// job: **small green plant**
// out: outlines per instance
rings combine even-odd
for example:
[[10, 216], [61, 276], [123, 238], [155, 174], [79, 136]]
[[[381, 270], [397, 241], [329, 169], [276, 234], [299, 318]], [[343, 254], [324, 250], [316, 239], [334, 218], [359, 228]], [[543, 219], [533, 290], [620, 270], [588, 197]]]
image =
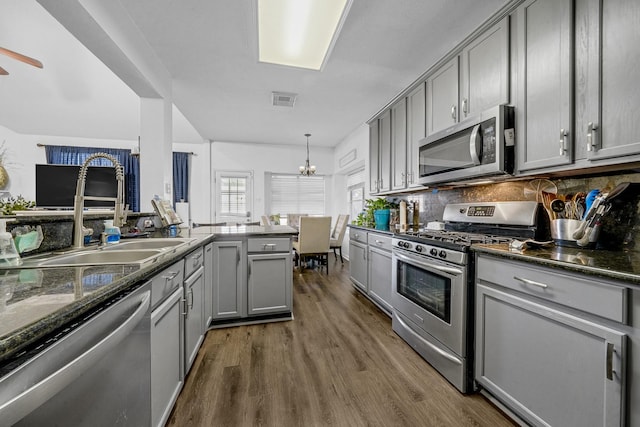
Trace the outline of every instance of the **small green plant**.
[[374, 213], [376, 210], [389, 209], [394, 209], [398, 208], [398, 204], [387, 200], [384, 198], [380, 198], [376, 199], [365, 199], [365, 209], [358, 215], [354, 221], [355, 225], [366, 227], [375, 227], [375, 220]]
[[8, 198], [0, 199], [0, 213], [3, 215], [11, 215], [14, 211], [25, 210], [35, 207], [35, 202], [26, 200], [21, 194], [16, 197], [12, 197]]

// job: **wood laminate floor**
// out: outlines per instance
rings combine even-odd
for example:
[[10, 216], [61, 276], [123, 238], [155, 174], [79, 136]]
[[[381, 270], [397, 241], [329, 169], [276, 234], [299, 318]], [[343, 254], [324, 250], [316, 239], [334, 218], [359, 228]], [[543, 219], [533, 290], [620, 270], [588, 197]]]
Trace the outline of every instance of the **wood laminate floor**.
[[392, 331], [390, 318], [354, 289], [349, 279], [348, 261], [342, 265], [330, 256], [330, 275], [314, 270], [294, 271], [294, 320], [290, 321], [212, 330], [208, 332], [167, 424], [171, 426], [306, 426], [510, 426], [515, 425], [481, 395], [462, 395]]

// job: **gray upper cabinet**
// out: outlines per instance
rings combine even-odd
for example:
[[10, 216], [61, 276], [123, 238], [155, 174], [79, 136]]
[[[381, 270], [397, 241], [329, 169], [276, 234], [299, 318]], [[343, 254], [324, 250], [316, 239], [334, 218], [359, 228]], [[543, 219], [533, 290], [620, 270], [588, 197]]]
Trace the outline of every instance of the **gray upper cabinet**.
[[572, 154], [572, 120], [571, 113], [572, 85], [572, 0], [530, 0], [519, 6], [515, 13], [516, 17], [512, 37], [516, 46], [515, 51], [517, 58], [515, 62], [516, 70], [514, 74], [517, 90], [516, 120], [518, 173], [569, 164], [573, 161]]
[[640, 3], [636, 0], [617, 0], [613, 2], [594, 0], [577, 0], [576, 5], [576, 155], [578, 159], [586, 158], [591, 161], [590, 166], [613, 162], [607, 159], [640, 154], [640, 89], [638, 83], [640, 32], [638, 25], [640, 21]]
[[460, 120], [479, 113], [491, 107], [509, 102], [509, 16], [505, 18], [474, 40], [464, 48], [460, 56], [460, 98]]
[[449, 127], [458, 122], [458, 102], [459, 74], [458, 55], [456, 57], [441, 67], [428, 77], [426, 81], [427, 87], [427, 134], [429, 135]]
[[391, 107], [391, 133], [392, 175], [391, 190], [405, 189], [407, 185], [407, 99], [403, 98]]
[[407, 95], [407, 151], [406, 168], [407, 187], [418, 186], [419, 173], [418, 158], [418, 153], [419, 141], [426, 136], [426, 90], [425, 92], [426, 83], [422, 83]]
[[376, 193], [390, 190], [391, 184], [391, 111], [387, 109], [380, 117], [370, 124], [370, 143], [369, 147], [370, 171], [370, 176], [369, 180], [370, 188], [370, 193]]

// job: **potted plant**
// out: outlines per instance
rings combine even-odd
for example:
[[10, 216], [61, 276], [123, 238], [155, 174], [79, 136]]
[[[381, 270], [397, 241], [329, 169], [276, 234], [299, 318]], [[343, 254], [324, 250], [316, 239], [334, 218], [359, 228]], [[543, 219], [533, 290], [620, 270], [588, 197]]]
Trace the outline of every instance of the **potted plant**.
[[386, 230], [389, 228], [390, 210], [399, 207], [396, 203], [388, 201], [384, 198], [380, 198], [376, 199], [365, 199], [365, 209], [356, 219], [356, 224], [369, 227]]

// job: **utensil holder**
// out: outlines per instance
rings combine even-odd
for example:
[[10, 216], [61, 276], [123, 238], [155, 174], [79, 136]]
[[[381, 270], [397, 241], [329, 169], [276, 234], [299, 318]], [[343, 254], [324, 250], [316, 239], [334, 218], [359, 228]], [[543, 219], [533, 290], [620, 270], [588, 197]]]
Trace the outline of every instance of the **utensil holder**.
[[595, 238], [589, 242], [587, 246], [577, 246], [577, 240], [573, 238], [573, 234], [580, 226], [582, 222], [581, 220], [569, 219], [556, 219], [551, 221], [550, 225], [551, 229], [551, 236], [556, 245], [561, 246], [586, 248], [594, 246], [597, 239], [598, 232], [591, 233]]

